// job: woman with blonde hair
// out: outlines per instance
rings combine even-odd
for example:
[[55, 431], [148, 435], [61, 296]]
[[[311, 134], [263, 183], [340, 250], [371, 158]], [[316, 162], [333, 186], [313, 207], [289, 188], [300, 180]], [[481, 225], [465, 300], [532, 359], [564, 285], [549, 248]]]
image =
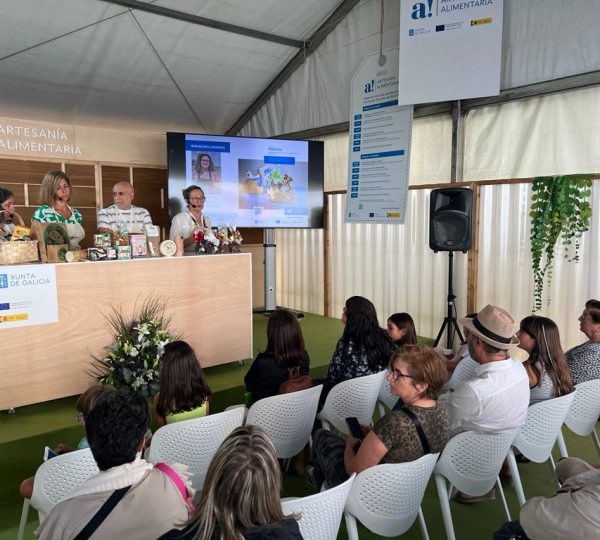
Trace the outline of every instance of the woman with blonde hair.
[[280, 497], [281, 487], [281, 473], [274, 446], [263, 429], [257, 426], [247, 425], [236, 429], [228, 436], [217, 451], [209, 466], [199, 504], [188, 525], [182, 531], [172, 530], [160, 539], [231, 540], [265, 540], [269, 539], [298, 540], [302, 538], [295, 516], [286, 517], [282, 514]]
[[37, 208], [32, 217], [32, 222], [36, 221], [43, 223], [61, 223], [65, 225], [67, 230], [70, 249], [77, 249], [80, 241], [84, 238], [85, 232], [82, 226], [83, 220], [81, 213], [76, 209], [72, 208], [69, 204], [71, 198], [72, 190], [70, 179], [64, 172], [59, 170], [46, 173], [42, 182], [40, 193], [40, 200], [42, 205]]

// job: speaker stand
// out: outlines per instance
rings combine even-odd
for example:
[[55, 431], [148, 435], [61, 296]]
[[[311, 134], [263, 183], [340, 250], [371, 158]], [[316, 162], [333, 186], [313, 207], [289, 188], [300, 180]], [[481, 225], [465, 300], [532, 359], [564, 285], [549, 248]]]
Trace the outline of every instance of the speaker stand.
[[445, 329], [447, 332], [447, 349], [452, 349], [454, 338], [454, 331], [458, 334], [461, 344], [465, 342], [456, 318], [456, 310], [455, 301], [456, 297], [453, 292], [453, 264], [454, 252], [449, 250], [448, 284], [447, 307], [447, 315], [444, 320], [434, 343], [434, 347], [437, 347]]

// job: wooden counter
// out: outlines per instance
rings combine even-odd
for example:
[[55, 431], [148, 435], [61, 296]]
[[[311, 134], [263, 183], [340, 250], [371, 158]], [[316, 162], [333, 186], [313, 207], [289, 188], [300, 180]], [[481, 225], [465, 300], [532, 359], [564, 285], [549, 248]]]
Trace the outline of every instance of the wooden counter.
[[80, 393], [93, 382], [88, 373], [92, 355], [100, 356], [113, 339], [103, 315], [109, 315], [113, 307], [122, 309], [125, 314], [133, 317], [134, 303], [139, 307], [149, 295], [160, 294], [166, 301], [166, 316], [173, 316], [169, 329], [179, 334], [194, 348], [203, 367], [250, 358], [252, 354], [252, 329], [251, 254], [229, 254], [220, 255], [61, 264], [56, 265], [57, 290], [59, 322], [18, 328], [0, 329], [2, 352], [0, 356], [0, 410], [46, 401]]

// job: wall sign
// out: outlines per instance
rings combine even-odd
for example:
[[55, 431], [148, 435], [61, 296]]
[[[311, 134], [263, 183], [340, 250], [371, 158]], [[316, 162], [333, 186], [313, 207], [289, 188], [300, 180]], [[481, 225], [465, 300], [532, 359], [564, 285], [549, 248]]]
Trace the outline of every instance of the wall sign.
[[345, 221], [369, 223], [404, 223], [407, 196], [413, 106], [398, 107], [398, 49], [385, 49], [381, 58], [379, 52], [368, 55], [352, 78], [347, 201]]
[[496, 95], [500, 92], [503, 8], [503, 0], [426, 0], [418, 3], [413, 0], [400, 0], [400, 17], [399, 62], [402, 81], [399, 90], [399, 104], [415, 104]]
[[11, 328], [58, 322], [58, 312], [55, 265], [51, 264], [0, 266], [0, 330]]

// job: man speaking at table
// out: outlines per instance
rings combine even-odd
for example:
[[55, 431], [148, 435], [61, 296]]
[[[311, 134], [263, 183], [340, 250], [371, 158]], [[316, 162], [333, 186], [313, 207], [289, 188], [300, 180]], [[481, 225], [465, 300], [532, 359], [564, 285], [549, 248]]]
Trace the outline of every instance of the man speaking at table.
[[100, 210], [97, 217], [97, 227], [99, 233], [112, 233], [118, 230], [126, 230], [130, 233], [142, 233], [144, 225], [152, 225], [152, 220], [150, 214], [146, 209], [132, 205], [135, 193], [132, 185], [128, 182], [120, 182], [114, 185], [112, 193], [114, 200], [114, 204], [106, 208]]

